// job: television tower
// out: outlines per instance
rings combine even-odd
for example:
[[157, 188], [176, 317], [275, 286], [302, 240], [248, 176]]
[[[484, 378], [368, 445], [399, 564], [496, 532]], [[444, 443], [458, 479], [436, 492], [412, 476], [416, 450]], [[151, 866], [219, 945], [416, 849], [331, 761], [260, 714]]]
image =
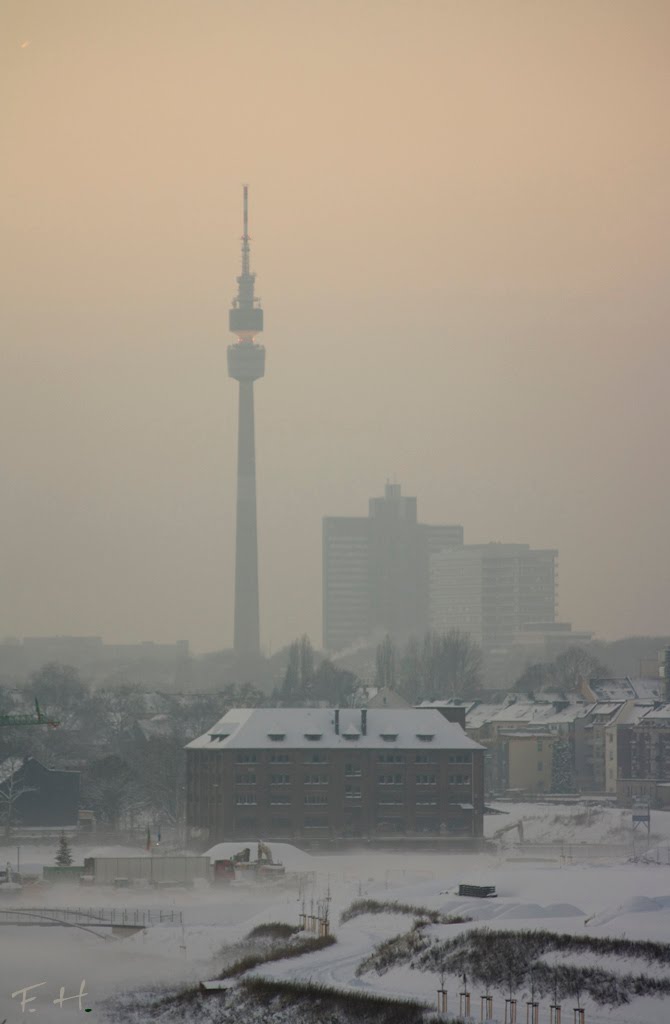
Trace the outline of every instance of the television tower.
[[263, 313], [259, 299], [255, 297], [255, 274], [250, 271], [250, 238], [248, 232], [248, 186], [243, 186], [243, 200], [242, 272], [237, 278], [238, 290], [229, 312], [229, 326], [231, 333], [237, 336], [237, 341], [228, 346], [228, 375], [239, 382], [238, 455], [236, 527], [234, 642], [235, 653], [241, 656], [258, 655], [260, 651], [255, 452], [254, 400], [253, 389], [254, 381], [264, 376], [265, 347], [255, 342], [255, 338], [263, 329]]

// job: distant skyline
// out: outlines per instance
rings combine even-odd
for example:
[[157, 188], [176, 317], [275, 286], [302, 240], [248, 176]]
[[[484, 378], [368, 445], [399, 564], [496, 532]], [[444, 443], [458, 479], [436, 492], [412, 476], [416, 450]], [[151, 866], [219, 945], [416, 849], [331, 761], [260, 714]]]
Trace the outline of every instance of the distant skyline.
[[667, 416], [670, 240], [669, 4], [601, 0], [576, 4], [374, 0], [283, 0], [166, 0], [162, 3], [7, 0], [0, 14], [0, 215], [5, 242], [0, 251], [0, 466], [2, 474], [0, 636], [92, 634], [113, 642], [189, 640], [195, 652], [232, 646], [237, 396], [226, 372], [227, 317], [238, 267], [240, 186], [249, 181], [253, 195], [252, 248], [264, 307], [267, 378], [256, 387], [258, 526], [262, 644], [273, 651], [303, 632], [321, 641], [321, 520], [324, 515], [366, 515], [367, 499], [392, 478], [417, 499], [421, 521], [464, 523], [466, 544], [496, 540], [559, 549], [559, 617], [605, 638], [670, 632], [670, 543], [668, 536]]

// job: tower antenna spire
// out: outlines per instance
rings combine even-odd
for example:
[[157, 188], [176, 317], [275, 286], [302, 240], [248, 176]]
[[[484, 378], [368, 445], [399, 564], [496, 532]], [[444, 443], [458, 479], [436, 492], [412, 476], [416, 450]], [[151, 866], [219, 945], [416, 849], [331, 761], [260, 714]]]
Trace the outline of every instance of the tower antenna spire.
[[242, 250], [242, 276], [250, 276], [250, 238], [248, 232], [248, 184], [243, 185], [243, 227]]

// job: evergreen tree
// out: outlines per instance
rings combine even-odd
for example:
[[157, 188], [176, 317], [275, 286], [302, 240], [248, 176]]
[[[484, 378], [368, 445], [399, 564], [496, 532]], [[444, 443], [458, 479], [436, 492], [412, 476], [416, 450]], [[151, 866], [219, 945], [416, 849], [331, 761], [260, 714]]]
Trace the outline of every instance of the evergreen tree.
[[553, 744], [552, 762], [551, 793], [575, 793], [574, 764], [570, 744], [564, 740], [558, 740]]
[[73, 858], [67, 837], [63, 831], [60, 836], [58, 848], [55, 860], [57, 865], [60, 867], [65, 867], [73, 864]]

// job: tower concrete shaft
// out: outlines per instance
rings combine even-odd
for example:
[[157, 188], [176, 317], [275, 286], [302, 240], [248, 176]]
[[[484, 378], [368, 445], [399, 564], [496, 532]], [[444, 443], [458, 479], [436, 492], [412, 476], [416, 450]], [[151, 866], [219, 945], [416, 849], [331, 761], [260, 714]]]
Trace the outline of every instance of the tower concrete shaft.
[[253, 380], [239, 380], [238, 446], [236, 533], [234, 648], [239, 655], [260, 653], [257, 530], [255, 455], [255, 433]]
[[250, 241], [248, 233], [248, 189], [244, 185], [244, 232], [242, 240], [242, 272], [238, 278], [238, 292], [233, 301], [229, 316], [230, 331], [237, 336], [237, 342], [228, 346], [228, 374], [239, 383], [238, 450], [234, 635], [234, 651], [240, 656], [258, 655], [260, 650], [255, 448], [254, 399], [253, 383], [264, 375], [265, 348], [254, 341], [255, 337], [263, 328], [263, 312], [255, 295], [255, 275], [250, 270]]

